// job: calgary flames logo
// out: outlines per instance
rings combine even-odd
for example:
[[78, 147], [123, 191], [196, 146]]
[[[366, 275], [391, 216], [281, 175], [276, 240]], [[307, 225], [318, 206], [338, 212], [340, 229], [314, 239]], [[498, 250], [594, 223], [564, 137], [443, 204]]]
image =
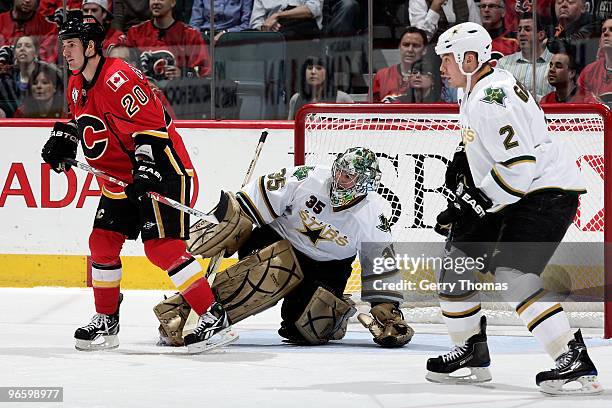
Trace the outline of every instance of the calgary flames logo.
[[165, 73], [168, 66], [176, 66], [176, 58], [169, 50], [158, 50], [156, 51], [146, 51], [141, 54], [140, 59], [141, 65], [146, 76], [147, 76], [155, 80], [165, 79]]

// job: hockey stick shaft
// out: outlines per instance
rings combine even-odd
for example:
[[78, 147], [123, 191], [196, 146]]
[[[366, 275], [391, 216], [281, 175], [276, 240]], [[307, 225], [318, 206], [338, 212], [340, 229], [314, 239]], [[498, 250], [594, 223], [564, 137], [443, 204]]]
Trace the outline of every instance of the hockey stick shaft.
[[[161, 203], [194, 216], [215, 224], [220, 223], [215, 216], [192, 208], [172, 199], [152, 191], [147, 193], [147, 196]], [[65, 162], [71, 165], [103, 179], [109, 181], [122, 187], [125, 187], [129, 184], [124, 181], [116, 178], [106, 173], [87, 164], [74, 159], [66, 158]]]
[[[248, 168], [244, 179], [241, 187], [244, 187], [251, 179], [257, 162], [264, 144], [268, 135], [267, 129], [264, 129], [261, 134], [258, 144], [256, 148], [254, 156], [251, 161]], [[210, 259], [205, 276], [211, 286], [212, 286], [222, 259], [225, 255], [224, 250]]]

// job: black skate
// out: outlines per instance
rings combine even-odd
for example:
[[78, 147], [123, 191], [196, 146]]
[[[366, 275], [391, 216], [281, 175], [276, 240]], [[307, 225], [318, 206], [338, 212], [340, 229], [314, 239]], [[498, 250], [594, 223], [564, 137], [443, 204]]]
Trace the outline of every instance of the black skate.
[[81, 351], [92, 351], [112, 349], [119, 347], [118, 333], [119, 331], [119, 308], [124, 296], [120, 293], [119, 298], [119, 305], [117, 310], [113, 315], [95, 314], [90, 323], [77, 329], [74, 336], [76, 341], [75, 348]]
[[188, 349], [188, 354], [193, 354], [202, 353], [238, 340], [238, 334], [233, 331], [227, 314], [223, 307], [220, 303], [215, 302], [206, 313], [201, 316], [197, 325], [193, 332], [184, 337], [184, 342]]
[[[426, 379], [431, 382], [456, 384], [463, 383], [477, 383], [490, 381], [492, 377], [489, 370], [490, 360], [487, 343], [486, 330], [486, 319], [483, 315], [480, 322], [480, 333], [474, 335], [467, 340], [464, 346], [457, 346], [450, 352], [435, 358], [428, 359]], [[462, 374], [456, 373], [463, 369], [469, 369], [469, 373]]]
[[[557, 358], [555, 362], [556, 367], [548, 371], [544, 371], [537, 374], [536, 379], [536, 383], [542, 392], [550, 395], [595, 394], [603, 393], [603, 388], [599, 383], [597, 379], [597, 370], [587, 353], [587, 349], [582, 337], [580, 329], [574, 335], [574, 339], [568, 342], [568, 351]], [[577, 382], [581, 384], [581, 388], [564, 388], [564, 385], [572, 382]]]

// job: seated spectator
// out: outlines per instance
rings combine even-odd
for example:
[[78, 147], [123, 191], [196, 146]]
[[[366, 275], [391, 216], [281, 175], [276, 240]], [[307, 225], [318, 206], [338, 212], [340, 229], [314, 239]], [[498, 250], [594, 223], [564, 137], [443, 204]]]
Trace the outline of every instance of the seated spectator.
[[63, 118], [67, 116], [64, 113], [64, 96], [62, 79], [59, 71], [55, 65], [42, 62], [39, 62], [30, 79], [29, 86], [22, 104], [15, 113], [14, 117], [33, 118]]
[[512, 54], [518, 51], [519, 47], [517, 40], [508, 36], [509, 34], [504, 25], [504, 17], [506, 13], [504, 0], [481, 0], [478, 6], [480, 10], [480, 14], [482, 25], [488, 32], [492, 39], [492, 59], [498, 60], [504, 56]]
[[[214, 29], [215, 33], [214, 42], [215, 44], [224, 33], [231, 32], [236, 32], [248, 29], [251, 17], [251, 13], [253, 6], [253, 0], [217, 0], [214, 4], [215, 14]], [[210, 0], [195, 0], [193, 6], [189, 25], [204, 33], [210, 37], [211, 26], [209, 21], [210, 17]]]
[[8, 118], [12, 117], [20, 102], [20, 98], [19, 91], [16, 84], [17, 72], [14, 63], [14, 54], [11, 46], [6, 45], [1, 47], [0, 48], [0, 118]]
[[[533, 45], [532, 41], [533, 37], [533, 23], [532, 16], [530, 13], [522, 16], [518, 24], [518, 39], [520, 51], [502, 58], [497, 62], [497, 67], [510, 71], [516, 79], [520, 80], [529, 90], [533, 90], [533, 65], [532, 61]], [[546, 35], [545, 28], [540, 18], [537, 18], [537, 28], [535, 48], [536, 62], [536, 84], [535, 89], [536, 95], [536, 99], [539, 100], [546, 94], [554, 90], [548, 81], [548, 76], [549, 64], [552, 57], [551, 53], [545, 46]]]
[[123, 32], [127, 32], [129, 28], [146, 21], [151, 18], [151, 13], [149, 4], [149, 0], [113, 0], [113, 12], [115, 18], [113, 22], [114, 28], [115, 28]]
[[[416, 103], [417, 94], [423, 96], [423, 92], [419, 90], [415, 93], [410, 90], [411, 85], [417, 84], [421, 87], [429, 83], [429, 78], [423, 78], [431, 76], [432, 88], [426, 95], [424, 102], [440, 101], [440, 88], [439, 65], [434, 58], [434, 54], [427, 51], [428, 40], [425, 31], [415, 27], [407, 27], [401, 34], [399, 47], [400, 63], [389, 67], [382, 68], [376, 73], [373, 84], [373, 96], [374, 102], [400, 102], [408, 100]], [[420, 74], [421, 78], [415, 82], [416, 78], [412, 78]]]
[[55, 62], [57, 58], [57, 26], [47, 20], [36, 10], [37, 0], [15, 0], [13, 8], [9, 11], [0, 14], [0, 46], [14, 44], [15, 40], [24, 35], [36, 37], [40, 45], [40, 58], [45, 61], [50, 62]]
[[439, 35], [450, 27], [465, 22], [470, 21], [480, 24], [481, 21], [479, 13], [473, 0], [410, 0], [409, 5], [409, 18], [412, 25], [425, 31], [429, 42], [435, 43]]
[[115, 29], [110, 26], [113, 19], [113, 15], [110, 8], [111, 3], [107, 0], [83, 0], [82, 10], [84, 15], [93, 15], [102, 25], [106, 33], [105, 38], [102, 45], [102, 49], [105, 54], [107, 54], [110, 48], [117, 45], [122, 41], [121, 38], [123, 34], [121, 31]]
[[590, 14], [586, 12], [586, 5], [585, 0], [556, 0], [554, 8], [557, 25], [555, 28], [555, 37], [568, 40], [587, 39], [598, 35], [599, 31], [599, 27], [594, 23]]
[[254, 0], [254, 4], [251, 16], [250, 27], [261, 31], [275, 31], [283, 34], [286, 40], [310, 39], [320, 37], [322, 26], [322, 12], [323, 0]]
[[310, 103], [324, 102], [353, 103], [352, 97], [342, 91], [338, 90], [334, 82], [333, 74], [333, 70], [328, 70], [323, 59], [319, 57], [309, 56], [305, 61], [300, 72], [301, 86], [301, 90], [293, 95], [289, 103], [289, 111], [288, 120], [294, 119], [296, 112], [303, 106]]
[[35, 70], [37, 66], [39, 54], [39, 46], [36, 38], [29, 36], [23, 36], [18, 38], [14, 47], [15, 60], [15, 64], [18, 68], [18, 72], [16, 80], [16, 85], [20, 92], [21, 97], [25, 96], [27, 90], [29, 85], [31, 76]]
[[563, 44], [559, 42], [560, 45], [553, 45], [554, 53], [550, 62], [549, 67], [548, 81], [554, 90], [542, 98], [540, 102], [544, 104], [547, 103], [578, 103], [595, 102], [595, 98], [580, 90], [576, 83], [578, 77], [579, 69], [574, 58], [575, 52], [569, 44]]
[[174, 80], [183, 77], [207, 76], [210, 72], [210, 62], [207, 48], [199, 31], [173, 18], [172, 10], [177, 0], [150, 0], [152, 19], [131, 28], [127, 31], [127, 46], [135, 48], [138, 52], [141, 65], [145, 75], [157, 81]]
[[612, 18], [607, 18], [602, 25], [599, 55], [598, 59], [594, 62], [586, 66], [578, 78], [578, 86], [585, 92], [593, 94], [596, 99], [605, 104], [612, 109]]
[[[365, 28], [367, 25], [363, 18], [367, 11], [367, 2], [364, 0], [326, 0], [324, 3], [324, 31], [326, 35], [331, 37], [351, 35], [355, 34], [361, 29]], [[326, 10], [329, 15], [326, 15]]]

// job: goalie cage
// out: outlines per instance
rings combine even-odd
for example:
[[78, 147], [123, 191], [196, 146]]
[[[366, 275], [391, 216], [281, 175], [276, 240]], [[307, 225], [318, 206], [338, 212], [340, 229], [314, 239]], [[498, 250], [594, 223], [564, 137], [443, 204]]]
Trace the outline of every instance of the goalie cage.
[[[436, 215], [445, 208], [447, 191], [442, 187], [445, 169], [460, 139], [457, 106], [444, 104], [313, 104], [303, 107], [295, 117], [295, 165], [331, 164], [338, 153], [351, 146], [364, 146], [377, 153], [383, 174], [379, 191], [388, 202], [394, 242], [436, 242], [444, 239], [433, 231]], [[605, 143], [610, 136], [612, 114], [604, 105], [568, 104], [544, 105], [549, 131], [554, 138], [561, 138], [572, 151], [584, 176], [588, 193], [581, 196], [578, 213], [563, 242], [593, 243], [589, 245], [578, 245], [568, 265], [567, 256], [558, 261], [556, 253], [543, 275], [546, 286], [569, 295], [563, 306], [568, 313], [572, 326], [603, 328], [606, 339], [612, 335], [612, 261], [604, 247], [612, 241], [612, 229], [605, 224], [604, 213], [612, 199], [612, 188], [609, 184], [606, 166], [611, 155], [611, 143]], [[441, 316], [435, 294], [417, 290], [407, 296], [407, 302], [402, 305], [408, 321], [415, 323], [442, 323]], [[495, 294], [485, 293], [483, 297], [483, 309], [493, 325], [522, 325], [514, 311]], [[358, 303], [361, 286], [358, 261], [356, 261], [346, 289]], [[432, 270], [420, 270], [411, 277], [404, 273], [404, 279], [415, 281], [421, 279], [435, 280]]]

